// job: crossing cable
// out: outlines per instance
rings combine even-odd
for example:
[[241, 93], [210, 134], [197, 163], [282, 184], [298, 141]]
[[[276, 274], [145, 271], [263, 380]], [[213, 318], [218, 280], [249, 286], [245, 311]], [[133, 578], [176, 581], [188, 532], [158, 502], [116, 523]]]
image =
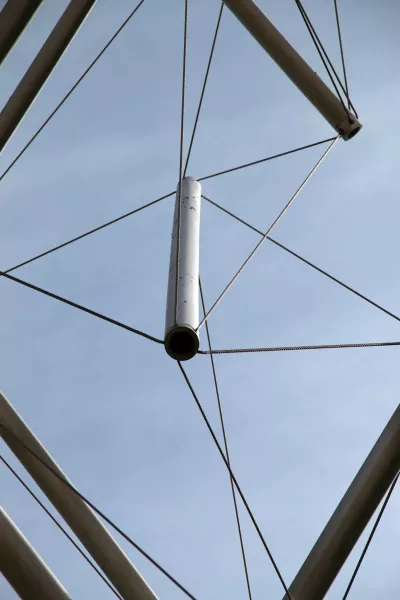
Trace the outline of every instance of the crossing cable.
[[236, 489], [242, 500], [248, 514], [254, 526], [275, 571], [289, 599], [289, 600], [293, 600], [293, 599], [269, 548], [246, 499], [229, 464], [214, 432], [209, 422], [201, 404], [180, 361], [176, 361], [200, 412], [205, 423], [231, 477]]
[[383, 504], [376, 520], [357, 564], [351, 578], [342, 600], [346, 600], [362, 562], [368, 549], [374, 535], [381, 519], [386, 508], [389, 500], [395, 487], [400, 475], [400, 473], [398, 473], [391, 486], [387, 494]]
[[0, 275], [6, 278], [54, 299], [86, 313], [129, 331], [159, 344], [164, 344], [163, 340], [157, 338], [114, 319], [96, 311], [67, 299], [26, 281], [22, 280], [4, 272], [0, 271]]
[[68, 481], [58, 473], [49, 465], [26, 444], [15, 435], [8, 427], [1, 423], [0, 424], [0, 430], [2, 429], [32, 456], [54, 475], [58, 479], [71, 491], [82, 500], [98, 515], [152, 564], [159, 570], [186, 595], [193, 600], [197, 600], [192, 594], [171, 575], [154, 559], [130, 537], [114, 522], [108, 517], [95, 505], [85, 496], [80, 492]]
[[332, 137], [326, 139], [287, 151], [277, 154], [273, 155], [244, 164], [205, 176], [198, 178], [198, 181], [202, 181], [210, 179], [222, 175], [243, 169], [252, 166], [259, 164], [278, 158], [285, 156], [313, 147], [326, 143], [334, 141], [337, 137]]
[[[160, 197], [155, 200], [130, 211], [101, 225], [75, 237], [14, 266], [8, 269], [4, 270], [4, 273], [9, 273], [18, 269], [60, 249], [69, 245], [120, 221], [132, 215], [137, 213], [146, 208], [156, 204], [165, 199], [174, 195], [176, 192], [174, 191]], [[278, 158], [292, 153], [328, 142], [332, 141], [336, 138], [328, 138], [328, 139], [291, 150], [242, 165], [224, 171], [200, 178], [198, 181], [208, 179], [257, 164]], [[228, 211], [208, 198], [204, 197], [208, 202], [214, 205], [260, 234], [264, 234], [238, 217]], [[290, 252], [287, 248], [286, 250]]]
[[[330, 59], [304, 7], [301, 0], [295, 0], [296, 4], [313, 42], [329, 77], [334, 87], [338, 97], [343, 107], [349, 118], [350, 118], [349, 110], [345, 105], [336, 84], [328, 67], [327, 62], [328, 62], [337, 81], [343, 92], [346, 94], [346, 91]], [[348, 96], [346, 96], [348, 103], [352, 106], [356, 116], [358, 116]]]
[[122, 596], [118, 593], [97, 567], [95, 564], [85, 553], [56, 518], [52, 514], [31, 489], [11, 466], [1, 454], [0, 459], [9, 470], [44, 511], [83, 557], [115, 595], [118, 599], [123, 600]]
[[[329, 69], [327, 63], [328, 62], [342, 90], [346, 95], [346, 91], [329, 57], [306, 12], [300, 0], [294, 0], [297, 6], [310, 35], [328, 75], [347, 116], [351, 121], [351, 114], [343, 101], [342, 97]], [[347, 101], [354, 111], [355, 115], [358, 119], [358, 115], [349, 97], [346, 96]]]
[[[220, 397], [219, 388], [214, 361], [208, 322], [206, 320], [205, 325], [208, 346], [215, 389], [222, 432], [223, 436], [226, 460], [230, 467], [230, 459], [226, 432], [221, 401]], [[244, 569], [249, 599], [252, 600], [252, 596], [246, 556], [237, 502], [235, 489], [231, 474], [230, 475], [230, 482], [238, 532]], [[204, 297], [201, 282], [199, 278], [199, 285], [202, 308], [204, 317], [206, 313]]]
[[[89, 308], [74, 302], [28, 282], [15, 277], [5, 272], [0, 271], [0, 277], [2, 276], [31, 289], [98, 318], [145, 338], [158, 344], [163, 344], [164, 341], [144, 332]], [[400, 342], [373, 342], [369, 343], [347, 344], [311, 346], [284, 347], [262, 348], [213, 350], [211, 354], [223, 354], [241, 353], [264, 352], [285, 351], [298, 350], [328, 349], [345, 348], [371, 347], [388, 346], [399, 346]], [[198, 354], [209, 354], [209, 351], [198, 350]]]
[[294, 194], [275, 219], [272, 224], [238, 270], [231, 280], [218, 297], [198, 326], [197, 330], [201, 329], [200, 328], [209, 317], [230, 288], [244, 269], [251, 259], [267, 238], [270, 233], [297, 197], [317, 169], [323, 161], [340, 137], [341, 136], [337, 136], [328, 147]]
[[293, 351], [312, 350], [335, 349], [364, 348], [371, 347], [379, 347], [400, 346], [400, 341], [393, 342], [373, 342], [357, 343], [341, 344], [319, 345], [312, 345], [277, 347], [244, 348], [215, 350], [198, 350], [198, 354], [206, 355], [213, 354], [232, 354], [251, 353], [274, 352]]
[[[41, 258], [101, 230], [122, 220], [146, 208], [156, 204], [165, 199], [174, 195], [176, 192], [174, 191], [160, 197], [155, 200], [130, 211], [101, 225], [75, 237], [52, 248], [14, 266], [4, 271], [5, 273], [9, 273]], [[198, 181], [212, 178], [234, 171], [248, 167], [290, 154], [328, 142], [332, 141], [336, 138], [329, 138], [324, 140], [278, 154], [261, 159], [223, 171], [202, 177]], [[244, 221], [240, 219], [216, 203], [203, 196], [209, 202], [256, 231], [264, 235], [264, 234]]]
[[334, 0], [334, 5], [336, 20], [338, 36], [341, 56], [343, 72], [346, 94], [349, 110], [351, 106], [349, 93], [347, 76], [345, 63], [341, 31], [339, 16], [338, 9], [337, 0]]
[[98, 54], [59, 103], [42, 124], [5, 170], [0, 177], [0, 181], [4, 178], [33, 142], [67, 100], [98, 61], [103, 55], [118, 36], [145, 1], [146, 0], [141, 0], [136, 6]]
[[[0, 277], [8, 274], [22, 267], [73, 243], [127, 217], [167, 198], [173, 195], [174, 191], [151, 202], [131, 211], [74, 238], [20, 263], [0, 273]], [[303, 262], [349, 291], [394, 319], [400, 322], [400, 317], [380, 305], [321, 268], [317, 266], [289, 248], [268, 235], [267, 240], [271, 242], [296, 258]], [[243, 224], [263, 237], [265, 233], [247, 222], [206, 196], [201, 196], [209, 203]], [[113, 320], [92, 311], [92, 314], [118, 325], [118, 323]], [[131, 328], [119, 322], [119, 326], [131, 330]], [[162, 341], [151, 337], [155, 342], [162, 343]], [[56, 299], [66, 300], [56, 296]], [[203, 350], [198, 352], [202, 354]], [[21, 282], [21, 279], [16, 282]]]
[[[324, 270], [295, 252], [286, 246], [282, 244], [268, 235], [267, 240], [271, 242], [293, 256], [322, 274], [349, 291], [396, 320], [400, 322], [400, 317], [378, 304], [369, 298], [330, 274]], [[202, 195], [203, 198], [212, 205], [229, 215], [236, 220], [240, 222], [260, 235], [264, 237], [265, 233], [247, 222], [206, 196]]]
[[210, 53], [205, 76], [201, 93], [196, 115], [190, 142], [183, 175], [185, 177], [187, 170], [190, 158], [192, 148], [197, 128], [199, 118], [202, 106], [204, 96], [207, 84], [211, 65], [213, 57], [221, 20], [224, 6], [224, 2], [221, 2], [221, 5], [218, 17], [217, 22]]

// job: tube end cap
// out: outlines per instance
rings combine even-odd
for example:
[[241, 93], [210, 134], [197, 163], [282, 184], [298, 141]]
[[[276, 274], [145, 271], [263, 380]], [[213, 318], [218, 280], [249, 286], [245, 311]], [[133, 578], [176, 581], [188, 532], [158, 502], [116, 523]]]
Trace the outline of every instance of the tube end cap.
[[337, 130], [343, 140], [347, 141], [351, 139], [357, 135], [361, 129], [362, 125], [354, 115], [350, 114], [350, 117], [348, 117], [338, 126]]
[[185, 361], [191, 359], [197, 354], [199, 347], [199, 337], [197, 332], [189, 325], [177, 325], [170, 328], [166, 333], [164, 343], [165, 350], [170, 357], [179, 361]]

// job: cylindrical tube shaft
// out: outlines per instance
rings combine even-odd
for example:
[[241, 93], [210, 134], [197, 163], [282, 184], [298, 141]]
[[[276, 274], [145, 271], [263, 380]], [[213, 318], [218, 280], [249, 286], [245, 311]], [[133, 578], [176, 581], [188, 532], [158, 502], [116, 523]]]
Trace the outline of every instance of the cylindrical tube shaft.
[[345, 494], [298, 573], [289, 589], [293, 600], [321, 600], [325, 596], [334, 580], [400, 469], [400, 404], [388, 423]]
[[38, 8], [42, 4], [43, 0], [8, 0], [0, 13], [0, 64], [2, 63], [26, 27]]
[[[67, 523], [120, 594], [126, 600], [157, 600], [156, 596], [126, 555], [86, 503], [63, 483], [62, 479], [71, 483], [3, 394], [0, 393], [0, 434], [9, 447]], [[51, 470], [45, 467], [26, 447], [42, 460]], [[57, 473], [58, 477], [52, 473]]]
[[349, 140], [361, 129], [361, 125], [354, 115], [347, 112], [338, 98], [311, 68], [254, 3], [252, 0], [225, 0], [225, 3], [229, 8], [271, 57], [330, 124], [345, 140]]
[[4, 148], [33, 102], [39, 92], [70, 43], [93, 6], [96, 0], [71, 0], [69, 4], [61, 17], [6, 104], [0, 114], [0, 151]]
[[[184, 177], [182, 181], [182, 190], [177, 189], [172, 235], [166, 312], [165, 345], [166, 351], [172, 358], [183, 361], [191, 358], [197, 353], [199, 345], [199, 336], [197, 330], [199, 323], [199, 247], [200, 225], [201, 187], [199, 182], [190, 177]], [[179, 204], [181, 200], [180, 221], [179, 223]]]
[[4, 510], [0, 506], [0, 571], [19, 596], [24, 600], [72, 600], [65, 589], [13, 522]]

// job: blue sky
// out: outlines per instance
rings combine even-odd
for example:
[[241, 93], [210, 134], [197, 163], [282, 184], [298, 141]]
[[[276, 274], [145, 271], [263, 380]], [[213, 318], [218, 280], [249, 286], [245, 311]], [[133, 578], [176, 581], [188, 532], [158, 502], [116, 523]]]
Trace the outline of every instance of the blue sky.
[[[13, 283], [1, 280], [1, 388], [77, 487], [151, 554], [199, 599], [225, 598], [237, 600], [247, 597], [227, 474], [178, 369], [163, 348]], [[2, 183], [0, 253], [2, 270], [175, 189], [178, 173], [183, 0], [146, 0], [136, 16]], [[216, 358], [232, 464], [286, 581], [290, 582], [396, 406], [400, 379], [397, 348], [221, 356]], [[400, 303], [398, 272], [398, 101], [399, 4], [392, 0], [378, 3], [339, 2], [350, 93], [365, 128], [349, 143], [340, 141], [274, 231], [273, 237], [397, 314]], [[334, 135], [329, 126], [225, 8], [206, 95], [188, 173], [199, 177]], [[400, 324], [266, 241], [209, 320], [214, 348], [400, 340]], [[173, 198], [161, 203], [20, 270], [17, 276], [162, 338], [163, 333]], [[322, 146], [204, 182], [203, 193], [260, 228], [266, 229], [321, 155]], [[135, 5], [131, 0], [99, 1], [1, 156], [2, 173]], [[1, 503], [75, 599], [112, 598], [112, 594], [6, 470], [0, 470]], [[201, 271], [207, 305], [211, 304], [260, 238], [256, 234], [204, 202], [201, 229]], [[349, 598], [368, 600], [399, 592], [398, 555], [400, 495], [394, 493]], [[189, 10], [188, 76], [185, 139], [187, 148], [220, 4], [217, 0], [191, 0]], [[68, 2], [45, 2], [2, 68], [1, 103], [6, 101]], [[323, 68], [293, 1], [261, 1], [257, 4], [323, 78]], [[254, 599], [282, 597], [281, 586], [246, 515], [241, 511]], [[188, 373], [218, 435], [220, 430], [208, 356], [199, 356], [186, 365]], [[332, 1], [304, 3], [335, 65], [341, 67]], [[120, 543], [162, 600], [184, 597], [124, 541]], [[327, 596], [329, 600], [341, 598], [362, 547], [362, 540]], [[4, 454], [27, 482], [31, 480], [5, 447]], [[0, 598], [15, 599], [15, 593], [1, 580]]]

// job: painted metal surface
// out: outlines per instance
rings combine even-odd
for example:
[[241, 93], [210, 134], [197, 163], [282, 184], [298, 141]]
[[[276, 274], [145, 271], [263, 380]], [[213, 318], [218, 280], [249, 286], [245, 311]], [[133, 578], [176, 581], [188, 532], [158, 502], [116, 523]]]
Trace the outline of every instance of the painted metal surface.
[[[179, 184], [177, 191], [171, 245], [170, 264], [167, 299], [165, 337], [165, 347], [168, 354], [178, 360], [188, 360], [196, 354], [199, 346], [199, 336], [197, 330], [199, 323], [199, 250], [200, 230], [201, 184], [190, 176], [182, 179], [182, 196], [179, 245], [178, 238], [179, 194]], [[177, 286], [177, 276], [179, 277]]]
[[360, 130], [362, 125], [352, 113], [347, 113], [339, 99], [297, 52], [254, 3], [252, 0], [226, 0], [225, 4], [284, 72], [345, 141], [355, 136]]
[[70, 596], [59, 581], [47, 566], [5, 511], [0, 506], [0, 571], [11, 586], [23, 600], [71, 600]]
[[330, 587], [390, 486], [400, 469], [400, 405], [399, 405], [372, 449], [311, 551], [298, 573], [289, 589], [294, 600], [320, 600], [324, 598]]
[[[4, 395], [0, 393], [0, 433], [3, 439], [35, 481], [99, 566], [120, 594], [126, 600], [157, 600], [157, 597], [117, 543], [100, 521], [90, 507], [77, 495], [63, 483], [63, 479], [72, 484]], [[51, 469], [46, 468], [26, 447], [27, 447]]]

